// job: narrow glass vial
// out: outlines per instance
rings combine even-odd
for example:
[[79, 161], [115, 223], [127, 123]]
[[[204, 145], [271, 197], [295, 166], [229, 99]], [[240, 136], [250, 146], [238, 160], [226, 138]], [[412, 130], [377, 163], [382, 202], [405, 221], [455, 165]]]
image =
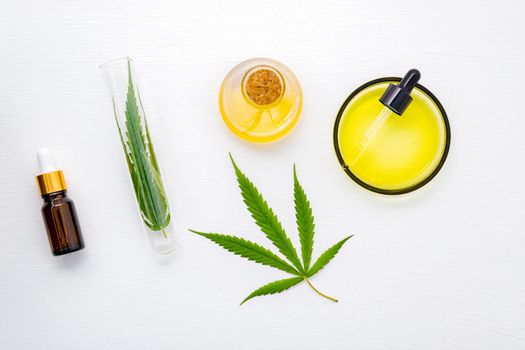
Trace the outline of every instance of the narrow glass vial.
[[66, 196], [66, 182], [62, 170], [59, 170], [49, 149], [41, 149], [38, 154], [38, 160], [40, 167], [40, 173], [36, 178], [39, 191], [44, 201], [42, 209], [42, 213], [53, 255], [57, 256], [80, 250], [84, 248], [84, 243], [77, 217], [75, 207], [73, 201]]
[[127, 165], [146, 236], [154, 251], [161, 254], [171, 253], [175, 247], [175, 236], [169, 203], [157, 158], [154, 149], [140, 95], [139, 89], [130, 58], [123, 58], [108, 62], [100, 66], [108, 80], [112, 97], [114, 114]]

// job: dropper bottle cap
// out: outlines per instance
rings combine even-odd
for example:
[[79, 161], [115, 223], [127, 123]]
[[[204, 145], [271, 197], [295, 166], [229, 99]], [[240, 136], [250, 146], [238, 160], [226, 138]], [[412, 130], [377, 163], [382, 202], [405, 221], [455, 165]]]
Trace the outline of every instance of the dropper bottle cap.
[[379, 100], [381, 103], [400, 116], [404, 112], [413, 99], [410, 94], [412, 90], [415, 86], [419, 80], [421, 76], [420, 72], [416, 69], [410, 69], [403, 78], [398, 85], [391, 84], [389, 85], [382, 96]]
[[57, 165], [56, 160], [52, 151], [46, 148], [41, 148], [37, 154], [37, 159], [39, 164], [40, 172], [36, 177], [37, 185], [41, 196], [55, 192], [64, 191], [67, 187], [63, 173], [63, 172]]

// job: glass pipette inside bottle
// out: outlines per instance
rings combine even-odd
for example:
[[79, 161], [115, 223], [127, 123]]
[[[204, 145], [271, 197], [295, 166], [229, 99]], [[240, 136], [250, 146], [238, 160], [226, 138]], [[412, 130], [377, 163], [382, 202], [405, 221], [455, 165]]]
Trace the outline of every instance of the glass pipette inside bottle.
[[398, 85], [390, 84], [382, 96], [379, 100], [385, 107], [381, 111], [373, 120], [370, 126], [366, 131], [364, 135], [357, 145], [352, 149], [349, 155], [349, 162], [348, 166], [351, 167], [359, 160], [370, 144], [376, 137], [381, 128], [392, 114], [392, 112], [400, 116], [406, 109], [412, 100], [410, 93], [417, 83], [421, 76], [419, 71], [415, 69], [410, 69]]

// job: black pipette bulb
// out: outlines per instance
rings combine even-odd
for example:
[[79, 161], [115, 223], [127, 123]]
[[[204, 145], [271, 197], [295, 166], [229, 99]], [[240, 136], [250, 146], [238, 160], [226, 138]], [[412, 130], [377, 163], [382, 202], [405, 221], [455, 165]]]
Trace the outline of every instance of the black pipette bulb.
[[379, 101], [394, 112], [399, 115], [403, 113], [408, 106], [412, 100], [410, 94], [412, 90], [419, 80], [421, 76], [420, 72], [416, 69], [410, 69], [403, 78], [398, 85], [391, 84], [389, 85]]

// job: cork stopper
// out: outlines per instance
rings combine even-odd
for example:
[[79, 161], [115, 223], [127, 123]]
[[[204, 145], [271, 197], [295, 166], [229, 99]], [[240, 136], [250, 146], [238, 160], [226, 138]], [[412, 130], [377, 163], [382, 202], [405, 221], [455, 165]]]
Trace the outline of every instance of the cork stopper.
[[260, 68], [250, 73], [247, 78], [245, 88], [246, 94], [251, 101], [258, 105], [263, 105], [261, 106], [272, 104], [280, 98], [283, 92], [283, 84], [278, 74], [273, 70], [266, 68]]

